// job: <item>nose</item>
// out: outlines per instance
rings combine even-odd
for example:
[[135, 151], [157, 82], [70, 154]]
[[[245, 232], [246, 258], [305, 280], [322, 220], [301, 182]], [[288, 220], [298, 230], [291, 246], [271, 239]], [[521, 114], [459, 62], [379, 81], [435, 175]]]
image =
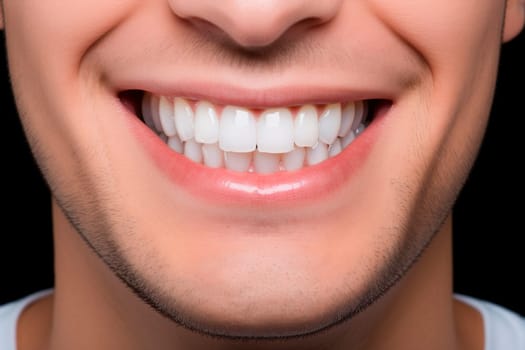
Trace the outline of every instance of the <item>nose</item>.
[[177, 16], [191, 22], [197, 28], [226, 36], [240, 46], [247, 48], [258, 48], [268, 46], [277, 41], [287, 33], [301, 31], [305, 33], [311, 28], [327, 22], [335, 17], [343, 0], [169, 0], [170, 7]]

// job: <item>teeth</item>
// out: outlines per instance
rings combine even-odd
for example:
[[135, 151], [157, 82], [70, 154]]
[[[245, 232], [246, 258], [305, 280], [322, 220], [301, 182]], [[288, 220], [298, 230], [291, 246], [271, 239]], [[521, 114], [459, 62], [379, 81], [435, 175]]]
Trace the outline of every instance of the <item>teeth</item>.
[[219, 146], [223, 151], [230, 152], [251, 152], [255, 150], [256, 146], [256, 142], [257, 128], [255, 118], [252, 112], [246, 109], [232, 106], [228, 106], [223, 109], [219, 125]]
[[248, 171], [263, 174], [297, 170], [309, 165], [315, 165], [342, 152], [366, 127], [367, 104], [363, 101], [348, 102], [344, 104], [336, 103], [319, 106], [308, 104], [300, 106], [295, 113], [289, 108], [274, 108], [258, 111], [236, 106], [224, 106], [219, 117], [218, 108], [208, 101], [191, 101], [181, 97], [171, 98], [146, 93], [142, 101], [142, 115], [146, 124], [162, 138], [172, 150], [196, 162], [212, 168], [224, 167], [231, 170], [243, 172]]
[[363, 122], [366, 110], [366, 105], [362, 102], [364, 101], [356, 101], [355, 104], [355, 114], [354, 119], [352, 123], [351, 130], [356, 130], [359, 125]]
[[171, 102], [167, 98], [162, 96], [159, 101], [159, 118], [163, 133], [167, 136], [172, 136], [176, 135], [175, 114]]
[[354, 131], [350, 131], [347, 135], [342, 138], [341, 141], [342, 148], [346, 148], [348, 145], [352, 143], [356, 136]]
[[252, 158], [252, 153], [225, 152], [225, 159], [224, 157], [225, 167], [228, 169], [240, 172], [244, 172], [249, 170]]
[[201, 148], [201, 144], [196, 142], [194, 139], [191, 139], [184, 143], [184, 155], [188, 158], [198, 163], [202, 162], [203, 157]]
[[208, 102], [202, 101], [197, 103], [196, 107], [195, 116], [195, 140], [200, 143], [211, 144], [218, 142], [219, 136], [219, 122], [217, 114], [212, 104]]
[[305, 147], [311, 147], [315, 145], [318, 141], [319, 137], [319, 125], [317, 113], [317, 109], [312, 105], [305, 105], [300, 108], [295, 119], [294, 126], [294, 138], [296, 146]]
[[341, 104], [331, 104], [326, 106], [324, 110], [319, 119], [319, 140], [327, 144], [332, 144], [335, 140], [337, 138], [341, 123]]
[[219, 168], [223, 167], [224, 161], [224, 154], [222, 150], [218, 146], [218, 144], [204, 144], [202, 147], [202, 151], [205, 165], [212, 168]]
[[325, 144], [321, 142], [320, 142], [313, 147], [309, 148], [307, 148], [306, 155], [306, 160], [308, 165], [314, 165], [320, 163], [328, 158], [328, 146]]
[[154, 127], [155, 131], [160, 132], [162, 131], [162, 125], [160, 119], [159, 107], [160, 103], [160, 98], [154, 95], [150, 97], [150, 111], [149, 115], [150, 115], [153, 122]]
[[342, 150], [342, 145], [340, 139], [336, 139], [328, 148], [328, 155], [329, 157], [333, 157], [340, 153]]
[[285, 153], [294, 149], [294, 137], [293, 118], [289, 109], [285, 108], [280, 108], [278, 109], [274, 109], [263, 112], [259, 118], [257, 125], [257, 147], [259, 152], [274, 153]]
[[183, 153], [184, 149], [184, 145], [183, 143], [177, 135], [174, 136], [170, 137], [169, 136], [167, 143], [169, 147], [173, 150], [178, 153]]
[[152, 114], [153, 107], [151, 104], [151, 95], [147, 94], [145, 94], [144, 98], [143, 96], [141, 107], [142, 115], [146, 124], [151, 129], [155, 131], [160, 132], [160, 130], [155, 130], [156, 128], [155, 122], [154, 122]]
[[351, 129], [356, 113], [356, 104], [352, 102], [349, 102], [342, 111], [342, 118], [340, 128], [338, 135], [339, 137], [343, 137], [348, 134], [348, 133]]
[[268, 174], [273, 173], [279, 170], [280, 164], [280, 154], [265, 153], [257, 151], [254, 153], [254, 157], [253, 161], [254, 169], [256, 173], [264, 174]]
[[193, 111], [191, 107], [188, 102], [184, 99], [180, 98], [176, 98], [174, 102], [175, 123], [177, 132], [179, 136], [182, 141], [186, 141], [194, 137], [194, 130]]

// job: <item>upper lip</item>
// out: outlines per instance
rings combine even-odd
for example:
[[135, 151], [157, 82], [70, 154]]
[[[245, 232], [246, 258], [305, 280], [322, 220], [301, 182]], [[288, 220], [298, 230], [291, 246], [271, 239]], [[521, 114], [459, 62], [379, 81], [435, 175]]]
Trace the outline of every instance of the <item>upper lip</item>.
[[159, 81], [144, 80], [142, 81], [130, 81], [119, 85], [118, 92], [137, 90], [147, 92], [158, 96], [181, 97], [193, 100], [205, 100], [220, 105], [230, 105], [257, 108], [289, 107], [307, 104], [323, 104], [364, 100], [394, 100], [394, 91], [380, 91], [363, 88], [335, 87], [324, 87], [311, 84], [279, 86], [261, 89], [249, 88], [229, 84], [192, 82], [172, 84]]

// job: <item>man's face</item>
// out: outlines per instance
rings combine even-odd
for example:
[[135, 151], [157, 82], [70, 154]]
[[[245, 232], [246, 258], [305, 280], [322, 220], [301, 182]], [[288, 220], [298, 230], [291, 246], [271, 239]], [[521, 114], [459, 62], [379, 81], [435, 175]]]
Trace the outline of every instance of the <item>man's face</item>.
[[490, 109], [505, 10], [504, 1], [485, 0], [447, 1], [370, 0], [350, 1], [184, 1], [180, 0], [60, 1], [4, 1], [4, 19], [11, 76], [20, 115], [36, 157], [65, 216], [114, 270], [144, 298], [168, 316], [205, 331], [229, 335], [285, 335], [318, 330], [374, 301], [410, 266], [445, 220], [478, 150]]

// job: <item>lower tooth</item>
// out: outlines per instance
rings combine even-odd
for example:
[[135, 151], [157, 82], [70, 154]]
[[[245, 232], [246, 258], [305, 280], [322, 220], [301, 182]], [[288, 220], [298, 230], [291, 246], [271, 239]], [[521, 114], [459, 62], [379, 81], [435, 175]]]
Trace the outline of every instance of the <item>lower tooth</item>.
[[254, 165], [254, 169], [256, 173], [264, 174], [268, 174], [273, 173], [279, 170], [280, 154], [276, 154], [266, 153], [256, 151], [254, 154], [254, 160], [253, 158]]
[[252, 153], [250, 152], [245, 153], [231, 152], [224, 152], [225, 167], [230, 170], [241, 172], [245, 172], [249, 170], [252, 158]]
[[335, 140], [333, 144], [330, 145], [328, 151], [328, 155], [329, 157], [333, 157], [340, 153], [342, 150], [342, 146], [340, 141], [339, 138]]
[[197, 143], [194, 139], [190, 139], [185, 142], [184, 147], [184, 155], [188, 158], [192, 160], [197, 163], [201, 163], [203, 158], [201, 148], [201, 144]]
[[302, 168], [304, 164], [305, 154], [306, 153], [305, 148], [301, 147], [297, 147], [293, 150], [283, 155], [283, 163], [284, 167], [287, 171], [291, 171], [300, 169]]
[[327, 159], [328, 157], [328, 146], [322, 142], [318, 142], [318, 144], [311, 148], [307, 149], [306, 156], [306, 160], [309, 166], [310, 165], [314, 165], [319, 163]]
[[205, 165], [212, 168], [219, 168], [223, 167], [224, 163], [223, 161], [224, 157], [222, 150], [218, 146], [218, 144], [202, 144], [202, 150], [204, 162]]
[[356, 135], [355, 135], [354, 131], [352, 131], [347, 134], [347, 135], [342, 138], [341, 142], [342, 148], [346, 148], [348, 145], [352, 143], [355, 138]]
[[171, 137], [170, 137], [167, 142], [167, 143], [170, 148], [171, 149], [178, 153], [183, 153], [184, 149], [184, 146], [182, 142], [178, 136], [176, 135]]

